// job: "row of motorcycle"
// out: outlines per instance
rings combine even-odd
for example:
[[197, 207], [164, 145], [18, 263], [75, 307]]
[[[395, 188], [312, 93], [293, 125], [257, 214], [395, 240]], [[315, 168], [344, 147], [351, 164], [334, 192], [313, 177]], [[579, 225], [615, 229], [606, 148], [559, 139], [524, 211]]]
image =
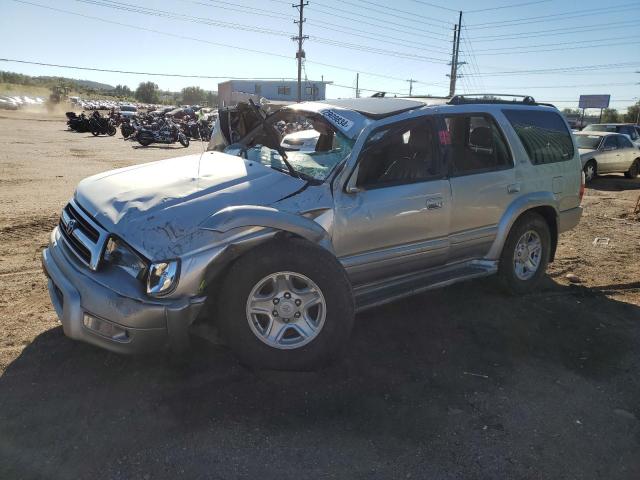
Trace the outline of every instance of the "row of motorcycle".
[[177, 122], [170, 117], [166, 117], [150, 114], [139, 116], [124, 117], [117, 113], [104, 117], [99, 111], [94, 111], [89, 117], [83, 113], [78, 115], [73, 112], [66, 112], [68, 128], [78, 132], [90, 132], [95, 136], [103, 134], [114, 136], [119, 125], [123, 139], [137, 141], [140, 145], [147, 146], [154, 143], [171, 144], [178, 142], [185, 147], [189, 147], [190, 139], [206, 141], [210, 139], [212, 128], [212, 122], [204, 119], [200, 120], [189, 118], [184, 118]]

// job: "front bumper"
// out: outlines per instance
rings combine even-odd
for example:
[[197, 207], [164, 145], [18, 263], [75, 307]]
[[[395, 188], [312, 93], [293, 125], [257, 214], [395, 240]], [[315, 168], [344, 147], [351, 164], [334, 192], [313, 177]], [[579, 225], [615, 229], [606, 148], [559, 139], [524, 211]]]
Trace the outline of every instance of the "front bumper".
[[581, 218], [583, 209], [581, 206], [579, 206], [574, 208], [560, 212], [558, 218], [558, 233], [565, 232], [574, 228], [577, 226]]
[[[42, 251], [42, 267], [48, 279], [48, 288], [52, 303], [61, 322], [66, 336], [98, 346], [119, 353], [140, 353], [159, 350], [169, 347], [176, 350], [183, 350], [188, 346], [189, 340], [188, 328], [199, 313], [204, 303], [204, 297], [182, 299], [149, 299], [142, 295], [127, 296], [110, 288], [92, 278], [93, 272], [80, 265], [67, 250], [56, 229], [52, 232], [49, 246]], [[96, 324], [100, 324], [106, 327], [99, 331], [90, 327]], [[118, 331], [121, 334], [111, 336], [104, 331]], [[85, 322], [87, 314], [98, 321]]]

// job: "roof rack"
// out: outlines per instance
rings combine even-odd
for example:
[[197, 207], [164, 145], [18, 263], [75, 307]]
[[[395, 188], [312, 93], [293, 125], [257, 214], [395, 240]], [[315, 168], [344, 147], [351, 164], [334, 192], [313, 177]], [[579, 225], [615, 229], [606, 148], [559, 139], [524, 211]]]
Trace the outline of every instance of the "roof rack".
[[532, 96], [508, 94], [469, 94], [465, 95], [455, 95], [448, 101], [448, 105], [476, 104], [511, 104], [534, 105], [542, 105], [556, 108], [554, 105], [545, 103], [538, 103]]

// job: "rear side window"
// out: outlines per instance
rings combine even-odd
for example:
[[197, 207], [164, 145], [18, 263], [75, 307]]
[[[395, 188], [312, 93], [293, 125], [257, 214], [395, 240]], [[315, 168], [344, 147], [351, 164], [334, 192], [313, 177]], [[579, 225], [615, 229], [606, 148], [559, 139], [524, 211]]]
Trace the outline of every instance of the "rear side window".
[[619, 148], [631, 148], [634, 146], [633, 145], [629, 139], [625, 136], [618, 136], [617, 139]]
[[571, 135], [559, 114], [547, 111], [525, 110], [504, 110], [503, 112], [513, 127], [521, 141], [532, 163], [536, 165], [567, 161], [574, 157], [574, 149]]

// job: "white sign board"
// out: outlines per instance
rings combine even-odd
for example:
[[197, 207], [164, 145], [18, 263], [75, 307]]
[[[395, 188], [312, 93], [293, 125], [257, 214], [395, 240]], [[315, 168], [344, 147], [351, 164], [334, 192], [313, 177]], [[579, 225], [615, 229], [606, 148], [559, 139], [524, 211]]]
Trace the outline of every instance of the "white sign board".
[[594, 108], [601, 109], [609, 107], [610, 99], [610, 95], [580, 95], [579, 100], [579, 107], [584, 109], [589, 108]]

